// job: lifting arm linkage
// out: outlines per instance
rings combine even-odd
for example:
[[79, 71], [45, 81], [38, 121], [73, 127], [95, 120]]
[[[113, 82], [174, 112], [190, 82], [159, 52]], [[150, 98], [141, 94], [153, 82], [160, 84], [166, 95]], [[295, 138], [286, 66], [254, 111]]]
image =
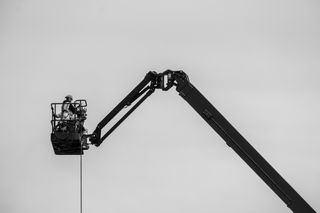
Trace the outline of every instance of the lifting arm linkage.
[[173, 76], [177, 90], [182, 98], [187, 101], [210, 126], [220, 135], [227, 144], [229, 146], [245, 161], [255, 172], [286, 204], [294, 213], [315, 213], [315, 211], [280, 175], [249, 143], [224, 117], [190, 82], [187, 77], [188, 76], [181, 71], [173, 72]]
[[[121, 101], [103, 120], [99, 123], [94, 131], [91, 135], [89, 135], [90, 140], [92, 145], [98, 146], [105, 140], [107, 136], [111, 134], [129, 115], [148, 97], [153, 93], [155, 89], [158, 85], [157, 78], [158, 74], [150, 71], [140, 83]], [[119, 112], [126, 107], [130, 105], [141, 96], [143, 95], [144, 93], [144, 96], [132, 107], [130, 109], [116, 124], [110, 128], [108, 132], [101, 136], [101, 131]]]

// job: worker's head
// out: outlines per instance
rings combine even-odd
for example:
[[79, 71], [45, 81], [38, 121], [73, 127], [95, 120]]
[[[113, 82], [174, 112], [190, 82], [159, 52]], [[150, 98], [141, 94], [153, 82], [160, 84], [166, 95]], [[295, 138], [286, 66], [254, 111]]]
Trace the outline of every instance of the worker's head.
[[72, 95], [68, 95], [65, 97], [68, 101], [72, 101], [73, 100], [73, 96]]

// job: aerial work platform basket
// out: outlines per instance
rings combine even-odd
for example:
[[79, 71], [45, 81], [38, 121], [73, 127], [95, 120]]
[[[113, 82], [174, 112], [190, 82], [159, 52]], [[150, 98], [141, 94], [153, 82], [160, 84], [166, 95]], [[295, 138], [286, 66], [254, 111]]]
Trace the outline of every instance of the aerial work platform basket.
[[87, 104], [86, 100], [77, 100], [73, 103], [71, 103], [75, 109], [75, 113], [70, 114], [66, 114], [62, 113], [62, 107], [63, 103], [51, 103], [52, 118], [51, 121], [52, 130], [51, 135], [51, 141], [54, 151], [55, 155], [83, 155], [83, 151], [88, 149], [89, 147], [87, 143], [86, 130], [84, 127], [84, 122], [86, 119], [86, 108]]

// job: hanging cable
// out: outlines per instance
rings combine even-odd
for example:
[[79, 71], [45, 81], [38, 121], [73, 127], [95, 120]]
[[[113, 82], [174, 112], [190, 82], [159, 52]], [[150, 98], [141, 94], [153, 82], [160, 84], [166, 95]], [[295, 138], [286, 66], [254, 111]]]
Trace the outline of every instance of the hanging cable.
[[81, 146], [80, 161], [80, 213], [82, 213], [82, 157], [83, 149], [82, 147], [83, 145], [81, 140], [80, 146]]

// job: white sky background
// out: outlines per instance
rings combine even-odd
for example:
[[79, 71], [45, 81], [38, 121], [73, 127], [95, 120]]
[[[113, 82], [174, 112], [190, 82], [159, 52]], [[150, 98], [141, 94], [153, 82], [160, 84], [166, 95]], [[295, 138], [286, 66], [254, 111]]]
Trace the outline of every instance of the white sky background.
[[[125, 1], [89, 1], [69, 0], [57, 1], [29, 0], [9, 1], [1, 0], [0, 5], [0, 88], [2, 117], [0, 123], [2, 146], [0, 153], [0, 212], [9, 213], [64, 213], [79, 212], [79, 156], [54, 156], [50, 140], [50, 103], [60, 101], [70, 92], [76, 98], [85, 98], [88, 102], [88, 119], [85, 126], [92, 132], [99, 121], [135, 86], [140, 82], [149, 70], [161, 72], [167, 69], [183, 69], [189, 76], [190, 80], [307, 201], [315, 210], [320, 211], [320, 133], [319, 129], [320, 109], [320, 4], [317, 0], [221, 1], [151, 0]], [[239, 212], [248, 213], [291, 212], [284, 204], [260, 179], [173, 90], [168, 92], [158, 91], [141, 106], [98, 148], [93, 147], [84, 154], [83, 212], [142, 213], [196, 213], [219, 212], [224, 213]]]

